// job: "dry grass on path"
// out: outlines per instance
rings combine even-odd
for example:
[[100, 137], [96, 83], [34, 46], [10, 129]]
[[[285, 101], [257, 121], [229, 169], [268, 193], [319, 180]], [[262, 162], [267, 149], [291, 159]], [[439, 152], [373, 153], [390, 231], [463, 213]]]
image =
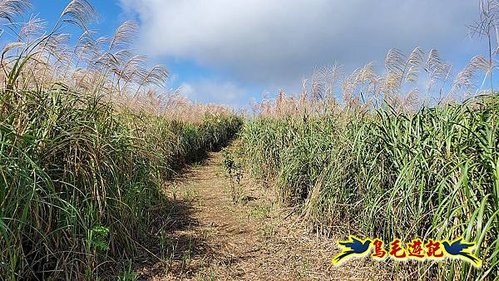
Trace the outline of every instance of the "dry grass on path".
[[342, 267], [333, 267], [329, 261], [339, 250], [334, 239], [329, 239], [311, 234], [296, 218], [294, 214], [288, 210], [276, 207], [273, 202], [259, 186], [244, 180], [243, 187], [246, 200], [242, 203], [234, 204], [231, 199], [229, 187], [230, 182], [224, 175], [220, 164], [222, 160], [221, 153], [212, 153], [207, 161], [202, 165], [196, 166], [182, 176], [184, 177], [167, 187], [168, 194], [175, 203], [165, 240], [167, 261], [141, 271], [142, 277], [149, 280], [378, 280], [390, 280], [394, 277], [383, 273], [387, 270], [380, 270], [381, 264], [376, 264], [366, 259], [353, 261]]

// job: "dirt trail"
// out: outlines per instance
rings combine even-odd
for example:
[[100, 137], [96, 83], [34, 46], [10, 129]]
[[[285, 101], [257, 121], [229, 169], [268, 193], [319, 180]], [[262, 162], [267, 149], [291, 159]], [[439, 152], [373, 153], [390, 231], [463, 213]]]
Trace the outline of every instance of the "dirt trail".
[[[377, 269], [369, 260], [353, 261], [342, 267], [333, 267], [329, 261], [338, 251], [334, 240], [315, 236], [298, 223], [293, 214], [288, 210], [276, 207], [260, 186], [244, 180], [242, 184], [246, 201], [235, 204], [231, 201], [230, 182], [224, 175], [221, 165], [222, 159], [221, 153], [212, 153], [205, 163], [193, 167], [184, 174], [182, 178], [167, 187], [168, 193], [175, 205], [172, 211], [172, 219], [164, 235], [166, 248], [163, 254], [169, 257], [165, 262], [159, 263], [152, 268], [144, 269], [141, 273], [144, 278], [151, 280], [373, 280]], [[375, 279], [390, 278], [385, 275]]]

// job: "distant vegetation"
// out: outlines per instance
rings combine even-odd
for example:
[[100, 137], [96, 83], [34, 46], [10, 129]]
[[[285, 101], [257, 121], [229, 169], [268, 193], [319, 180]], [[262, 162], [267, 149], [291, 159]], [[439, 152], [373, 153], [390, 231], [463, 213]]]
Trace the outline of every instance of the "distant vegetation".
[[[155, 245], [155, 233], [160, 227], [169, 205], [161, 191], [164, 181], [170, 178], [185, 164], [206, 157], [206, 152], [224, 145], [237, 131], [242, 121], [230, 111], [220, 106], [194, 104], [175, 94], [161, 96], [158, 90], [167, 79], [167, 71], [162, 66], [146, 67], [145, 57], [133, 53], [128, 44], [134, 34], [135, 24], [127, 22], [120, 26], [112, 38], [94, 38], [87, 25], [94, 17], [93, 8], [85, 1], [71, 1], [54, 28], [48, 33], [44, 21], [32, 17], [28, 22], [20, 24], [16, 20], [29, 6], [29, 1], [14, 1], [0, 1], [0, 18], [5, 21], [4, 39], [15, 38], [1, 49], [0, 68], [0, 275], [2, 280], [51, 279], [85, 279], [93, 280], [119, 273], [121, 268], [112, 265], [128, 265], [129, 260]], [[69, 25], [76, 26], [82, 30], [81, 36], [73, 38], [63, 32]]]

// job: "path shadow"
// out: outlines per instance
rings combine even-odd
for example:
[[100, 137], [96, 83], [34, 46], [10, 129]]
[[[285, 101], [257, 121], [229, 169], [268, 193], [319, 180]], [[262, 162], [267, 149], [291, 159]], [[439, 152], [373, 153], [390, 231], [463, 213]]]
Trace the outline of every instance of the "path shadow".
[[[155, 239], [148, 245], [153, 254], [161, 259], [144, 259], [142, 264], [135, 267], [140, 280], [146, 280], [162, 278], [187, 279], [197, 277], [205, 271], [211, 264], [232, 265], [253, 257], [251, 253], [240, 256], [229, 255], [223, 251], [219, 245], [210, 244], [206, 237], [212, 229], [220, 228], [220, 226], [208, 224], [204, 221], [198, 221], [196, 213], [202, 211], [197, 207], [199, 202], [202, 198], [187, 199], [180, 194], [194, 181], [204, 181], [203, 175], [199, 174], [197, 167], [209, 165], [213, 155], [209, 153], [206, 158], [200, 160], [194, 164], [184, 166], [169, 182], [168, 190], [165, 195], [168, 201], [168, 207], [163, 210], [162, 219], [157, 221], [157, 225], [154, 230]], [[249, 196], [245, 200], [252, 201], [257, 198]], [[178, 187], [178, 195], [171, 190]], [[233, 235], [240, 234], [235, 229]]]
[[171, 193], [171, 188], [177, 184], [180, 188], [179, 192], [183, 190], [195, 176], [195, 167], [207, 165], [210, 159], [210, 154], [208, 154], [204, 157], [181, 167], [168, 182], [167, 190], [164, 195], [166, 202], [164, 207], [156, 220], [154, 229], [152, 231], [154, 237], [147, 245], [149, 255], [139, 258], [140, 262], [134, 267], [139, 276], [139, 280], [148, 280], [159, 277], [168, 275], [188, 277], [193, 275], [199, 271], [199, 264], [192, 263], [193, 260], [200, 260], [206, 257], [212, 257], [216, 255], [201, 233], [198, 230], [200, 223], [195, 217], [194, 212], [200, 211], [195, 209], [196, 199], [187, 199], [179, 194], [176, 195]]
[[199, 260], [207, 256], [213, 256], [214, 254], [212, 249], [205, 239], [195, 230], [199, 225], [199, 221], [192, 215], [196, 211], [192, 201], [176, 200], [170, 199], [169, 206], [164, 212], [163, 220], [157, 224], [154, 230], [155, 237], [148, 244], [149, 257], [141, 260], [135, 267], [139, 276], [139, 280], [148, 280], [154, 277], [164, 276], [168, 274], [172, 274], [176, 276], [183, 276], [195, 274], [198, 270], [199, 265], [192, 263], [191, 260]]

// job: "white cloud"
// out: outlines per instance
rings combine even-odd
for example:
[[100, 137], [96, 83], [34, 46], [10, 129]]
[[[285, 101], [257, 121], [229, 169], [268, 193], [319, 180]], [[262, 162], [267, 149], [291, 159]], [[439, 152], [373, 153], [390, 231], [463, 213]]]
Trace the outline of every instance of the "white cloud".
[[197, 102], [222, 104], [234, 107], [239, 107], [245, 104], [248, 93], [246, 89], [234, 83], [235, 82], [225, 81], [201, 80], [202, 81], [188, 82], [190, 83], [185, 82], [180, 87], [180, 93], [191, 100]]
[[459, 53], [467, 34], [466, 26], [476, 18], [478, 10], [476, 1], [464, 0], [383, 0], [377, 1], [365, 0], [162, 0], [121, 0], [123, 7], [130, 12], [136, 13], [141, 23], [141, 45], [153, 55], [192, 60], [205, 66], [223, 71], [242, 81], [264, 83], [285, 83], [299, 79], [317, 65], [329, 64], [335, 61], [350, 66], [359, 66], [376, 59], [380, 66], [387, 49], [394, 47], [406, 50], [419, 46], [439, 49], [443, 55]]

